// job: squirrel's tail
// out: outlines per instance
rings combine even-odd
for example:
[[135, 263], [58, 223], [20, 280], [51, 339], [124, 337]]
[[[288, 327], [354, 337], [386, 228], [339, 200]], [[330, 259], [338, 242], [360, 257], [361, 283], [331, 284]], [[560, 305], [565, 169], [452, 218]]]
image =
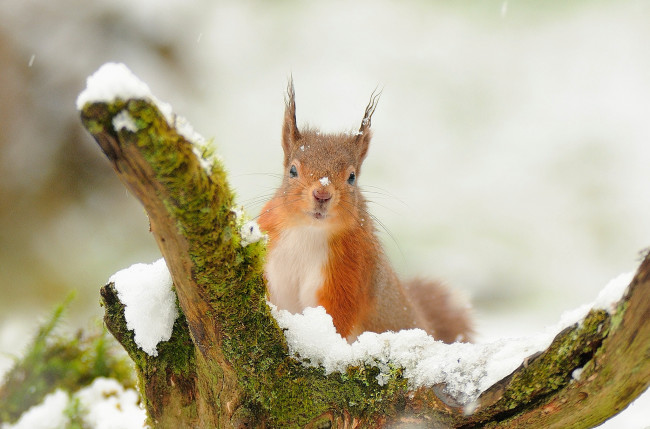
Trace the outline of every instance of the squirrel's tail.
[[471, 307], [466, 299], [459, 294], [450, 290], [440, 283], [416, 278], [404, 284], [406, 292], [419, 314], [429, 325], [428, 331], [433, 337], [446, 343], [461, 342], [470, 342], [473, 334], [471, 319]]

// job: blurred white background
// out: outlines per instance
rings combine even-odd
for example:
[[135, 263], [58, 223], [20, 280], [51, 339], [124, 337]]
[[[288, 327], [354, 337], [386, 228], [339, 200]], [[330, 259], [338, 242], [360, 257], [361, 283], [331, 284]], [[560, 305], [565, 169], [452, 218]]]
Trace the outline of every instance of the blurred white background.
[[[207, 138], [214, 138], [230, 172], [231, 183], [248, 212], [256, 215], [262, 204], [250, 204], [257, 196], [270, 195], [279, 182], [271, 175], [281, 171], [280, 133], [287, 76], [295, 77], [298, 122], [332, 132], [357, 129], [372, 89], [378, 86], [384, 90], [373, 120], [374, 139], [360, 179], [375, 214], [390, 233], [380, 232], [397, 270], [405, 276], [422, 275], [439, 278], [470, 295], [476, 311], [479, 340], [528, 334], [557, 322], [562, 312], [592, 300], [611, 277], [637, 267], [640, 251], [650, 245], [650, 3], [642, 0], [612, 0], [555, 2], [468, 0], [451, 2], [416, 0], [304, 1], [248, 1], [4, 0], [0, 5], [0, 350], [0, 373], [10, 365], [9, 355], [19, 354], [39, 320], [72, 289], [78, 293], [69, 313], [69, 326], [82, 327], [101, 317], [98, 290], [112, 273], [135, 262], [150, 262], [159, 257], [142, 208], [122, 187], [90, 137], [82, 130], [73, 104], [87, 77], [106, 61], [122, 61]], [[603, 427], [643, 428], [650, 424], [648, 395]]]

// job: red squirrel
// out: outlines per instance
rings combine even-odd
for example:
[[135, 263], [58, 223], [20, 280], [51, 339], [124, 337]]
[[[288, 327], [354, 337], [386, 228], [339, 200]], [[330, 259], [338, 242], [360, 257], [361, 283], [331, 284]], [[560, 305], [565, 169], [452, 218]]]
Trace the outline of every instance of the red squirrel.
[[308, 307], [323, 306], [332, 319], [338, 333], [350, 342], [365, 331], [380, 332], [414, 328], [422, 328], [435, 338], [445, 342], [470, 341], [471, 327], [468, 306], [461, 303], [441, 284], [417, 279], [403, 283], [397, 277], [388, 260], [376, 235], [374, 225], [358, 183], [362, 162], [366, 156], [371, 138], [371, 118], [377, 106], [378, 94], [373, 94], [367, 107], [359, 131], [352, 134], [324, 134], [312, 129], [299, 130], [296, 123], [296, 110], [294, 86], [291, 79], [288, 86], [282, 134], [282, 146], [284, 153], [284, 175], [279, 189], [263, 208], [258, 220], [261, 230], [267, 233], [269, 238], [265, 269], [270, 301], [279, 308], [298, 314]]

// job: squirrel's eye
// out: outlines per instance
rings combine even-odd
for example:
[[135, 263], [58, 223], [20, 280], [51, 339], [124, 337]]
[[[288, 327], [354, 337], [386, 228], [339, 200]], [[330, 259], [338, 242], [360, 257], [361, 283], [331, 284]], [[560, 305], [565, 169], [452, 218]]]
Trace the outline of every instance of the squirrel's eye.
[[298, 176], [298, 173], [296, 168], [295, 165], [292, 165], [289, 172], [291, 178], [294, 178]]
[[353, 172], [351, 172], [348, 178], [347, 182], [351, 185], [353, 185], [355, 183], [356, 177], [355, 173]]

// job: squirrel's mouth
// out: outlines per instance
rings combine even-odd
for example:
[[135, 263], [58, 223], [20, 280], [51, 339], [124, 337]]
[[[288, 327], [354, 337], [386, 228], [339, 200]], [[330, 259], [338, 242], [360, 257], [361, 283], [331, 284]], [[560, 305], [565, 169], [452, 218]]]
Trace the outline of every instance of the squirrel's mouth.
[[315, 210], [310, 213], [313, 218], [316, 219], [321, 220], [326, 218], [327, 217], [327, 213], [322, 211]]

